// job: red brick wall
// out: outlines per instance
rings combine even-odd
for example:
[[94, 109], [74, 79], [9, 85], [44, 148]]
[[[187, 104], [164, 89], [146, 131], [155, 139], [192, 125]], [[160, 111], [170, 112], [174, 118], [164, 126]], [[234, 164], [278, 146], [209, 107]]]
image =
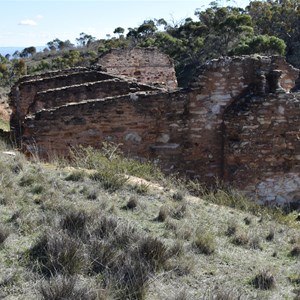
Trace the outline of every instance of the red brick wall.
[[145, 83], [155, 83], [163, 85], [170, 88], [177, 88], [177, 81], [173, 62], [171, 60], [168, 56], [160, 52], [154, 48], [133, 48], [131, 49], [114, 49], [100, 57], [98, 63], [102, 66], [107, 69], [107, 72], [116, 75], [123, 75], [135, 78], [139, 81]]

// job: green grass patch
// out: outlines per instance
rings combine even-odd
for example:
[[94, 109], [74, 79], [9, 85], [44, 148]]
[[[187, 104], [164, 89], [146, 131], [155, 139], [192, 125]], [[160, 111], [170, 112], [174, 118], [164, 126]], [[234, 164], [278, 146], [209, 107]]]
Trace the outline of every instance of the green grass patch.
[[4, 131], [9, 132], [10, 130], [10, 123], [9, 121], [5, 121], [1, 119], [0, 120], [0, 129], [2, 129]]

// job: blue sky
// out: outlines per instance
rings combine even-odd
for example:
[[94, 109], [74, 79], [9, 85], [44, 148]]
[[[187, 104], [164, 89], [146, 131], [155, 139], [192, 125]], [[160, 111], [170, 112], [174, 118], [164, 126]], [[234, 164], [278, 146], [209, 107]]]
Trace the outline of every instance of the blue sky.
[[[85, 1], [81, 0], [34, 0], [30, 1], [24, 0], [9, 0], [11, 1], [0, 0], [1, 8], [0, 31], [0, 47], [8, 47], [12, 46], [17, 47], [42, 46], [56, 38], [64, 41], [68, 39], [75, 44], [75, 38], [78, 38], [81, 32], [90, 34], [98, 39], [105, 38], [107, 34], [113, 35], [114, 29], [119, 26], [126, 28], [139, 26], [144, 20], [164, 18], [168, 22], [177, 22], [188, 17], [194, 17], [194, 12], [196, 8], [207, 8], [211, 0], [179, 0], [175, 1], [167, 0], [162, 1], [154, 0], [137, 0], [133, 1], [121, 0], [89, 0]], [[248, 1], [242, 0], [231, 1], [231, 3], [242, 7], [247, 5]], [[226, 0], [220, 0], [222, 4], [226, 4]]]

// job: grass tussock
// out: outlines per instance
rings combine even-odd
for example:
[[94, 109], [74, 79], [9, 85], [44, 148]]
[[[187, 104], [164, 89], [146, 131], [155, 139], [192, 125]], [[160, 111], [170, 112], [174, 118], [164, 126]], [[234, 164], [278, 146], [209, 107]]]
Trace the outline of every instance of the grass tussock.
[[74, 277], [70, 277], [58, 276], [51, 279], [47, 281], [43, 281], [40, 286], [39, 289], [41, 295], [44, 300], [72, 299], [89, 300], [98, 300], [97, 293], [89, 288], [90, 287], [80, 285], [79, 280]]
[[275, 288], [275, 278], [273, 274], [268, 270], [262, 270], [254, 277], [252, 283], [255, 287], [256, 288], [263, 290], [269, 290]]
[[82, 273], [85, 266], [85, 259], [83, 250], [83, 246], [78, 240], [74, 239], [62, 232], [47, 232], [38, 239], [34, 245], [29, 251], [29, 256], [30, 262], [34, 263], [34, 269], [39, 272], [45, 276], [50, 277], [58, 274], [65, 275], [73, 275]]
[[194, 248], [197, 252], [202, 253], [208, 255], [210, 255], [216, 252], [216, 243], [214, 235], [210, 232], [207, 232], [197, 231], [196, 236], [195, 236], [193, 241], [192, 244]]

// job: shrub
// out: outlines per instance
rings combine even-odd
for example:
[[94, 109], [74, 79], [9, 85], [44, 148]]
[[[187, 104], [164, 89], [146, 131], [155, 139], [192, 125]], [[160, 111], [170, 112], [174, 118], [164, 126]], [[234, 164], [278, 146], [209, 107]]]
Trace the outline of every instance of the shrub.
[[67, 277], [60, 276], [49, 279], [49, 281], [43, 281], [39, 288], [39, 291], [44, 300], [57, 300], [61, 299], [70, 300], [76, 299], [85, 300], [96, 300], [97, 296], [96, 292], [87, 287], [83, 286], [79, 286], [78, 282], [77, 282], [76, 278], [72, 277]]
[[189, 240], [192, 236], [194, 232], [194, 228], [190, 225], [192, 224], [185, 223], [187, 224], [181, 224], [181, 226], [177, 226], [175, 229], [175, 236], [180, 239]]
[[31, 192], [34, 194], [41, 194], [44, 190], [44, 186], [40, 184], [36, 184], [32, 186]]
[[248, 216], [244, 218], [244, 221], [246, 225], [250, 225], [252, 222], [252, 221], [251, 217]]
[[108, 238], [108, 237], [114, 233], [118, 225], [118, 221], [116, 217], [110, 216], [109, 217], [105, 215], [100, 215], [93, 225], [92, 231], [92, 235], [97, 238], [100, 239]]
[[147, 193], [149, 189], [149, 185], [145, 184], [141, 183], [143, 184], [139, 184], [135, 185], [135, 187], [134, 188], [137, 193], [140, 194], [144, 195], [147, 194]]
[[172, 196], [173, 200], [178, 201], [180, 201], [184, 200], [184, 193], [180, 191], [175, 192]]
[[275, 287], [275, 278], [272, 273], [268, 270], [262, 270], [255, 276], [252, 282], [252, 283], [256, 288], [264, 290], [269, 290]]
[[91, 232], [92, 238], [97, 239], [102, 239], [109, 240], [112, 246], [121, 249], [126, 247], [139, 239], [139, 236], [135, 227], [134, 227], [127, 222], [118, 220], [116, 217], [109, 217], [102, 215], [93, 225]]
[[124, 185], [127, 181], [128, 180], [124, 175], [116, 173], [115, 170], [107, 169], [103, 170], [98, 170], [94, 173], [89, 176], [93, 180], [101, 182], [102, 186], [107, 190], [113, 192], [119, 189], [124, 186]]
[[120, 249], [125, 249], [129, 247], [131, 245], [136, 242], [140, 239], [140, 236], [135, 227], [129, 223], [125, 221], [118, 221], [118, 226], [114, 232], [113, 231], [113, 235], [111, 238], [111, 242], [115, 248]]
[[19, 185], [23, 187], [25, 186], [29, 186], [33, 184], [37, 181], [37, 177], [31, 174], [25, 174], [21, 177]]
[[261, 242], [259, 238], [260, 237], [253, 237], [253, 238], [249, 240], [249, 247], [253, 249], [256, 249], [263, 250], [263, 246], [262, 248]]
[[300, 283], [300, 273], [295, 273], [297, 274], [292, 274], [288, 276], [289, 281], [294, 285], [299, 285]]
[[208, 232], [204, 232], [198, 231], [192, 243], [193, 247], [199, 252], [208, 255], [210, 255], [214, 253], [216, 249], [216, 244], [214, 236], [210, 233]]

